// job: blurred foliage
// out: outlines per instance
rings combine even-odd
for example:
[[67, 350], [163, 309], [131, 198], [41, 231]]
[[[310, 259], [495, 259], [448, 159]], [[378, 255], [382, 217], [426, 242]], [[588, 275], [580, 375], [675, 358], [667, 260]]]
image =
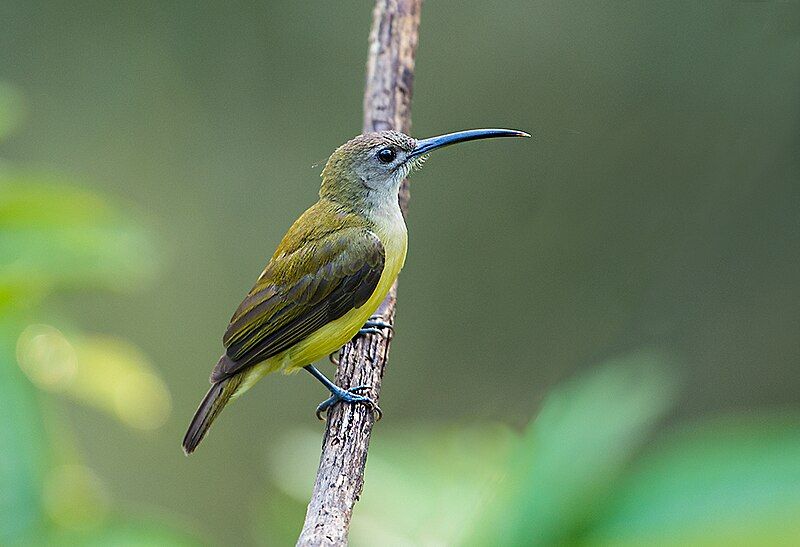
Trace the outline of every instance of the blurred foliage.
[[[800, 535], [800, 416], [782, 415], [706, 420], [654, 438], [655, 428], [676, 403], [678, 390], [666, 358], [651, 352], [639, 352], [604, 364], [557, 387], [546, 397], [538, 414], [521, 436], [498, 424], [468, 424], [415, 427], [375, 436], [371, 444], [364, 494], [355, 511], [351, 531], [351, 545], [418, 546], [455, 545], [791, 545]], [[291, 544], [302, 522], [319, 451], [319, 434], [295, 432], [278, 442], [269, 459], [268, 475], [280, 491], [270, 496], [257, 519], [257, 535], [277, 544]]]
[[[155, 265], [152, 241], [146, 232], [96, 194], [76, 188], [56, 175], [36, 175], [1, 165], [0, 174], [0, 396], [5, 414], [0, 422], [0, 545], [187, 545], [197, 543], [186, 534], [131, 516], [112, 515], [113, 505], [102, 479], [79, 460], [66, 420], [45, 410], [50, 403], [33, 386], [46, 392], [67, 394], [75, 400], [104, 410], [135, 429], [159, 428], [170, 415], [170, 396], [165, 385], [141, 353], [129, 343], [115, 337], [73, 332], [68, 337], [56, 327], [31, 322], [42, 313], [43, 298], [57, 289], [85, 288], [131, 289], [152, 275]], [[6, 85], [0, 85], [0, 137], [18, 123], [21, 110], [19, 95]]]
[[0, 544], [11, 544], [31, 536], [42, 522], [41, 494], [43, 490], [43, 474], [48, 460], [47, 444], [43, 421], [36, 396], [31, 387], [15, 364], [13, 346], [17, 329], [5, 319], [0, 322], [0, 398], [3, 402], [3, 417], [0, 421], [0, 516]]
[[[777, 543], [787, 520], [760, 500], [771, 498], [793, 514], [792, 431], [800, 404], [800, 259], [800, 101], [800, 5], [796, 2], [595, 2], [462, 0], [424, 4], [414, 87], [413, 132], [419, 137], [470, 127], [514, 126], [534, 133], [532, 141], [472, 143], [440, 153], [412, 181], [409, 254], [401, 280], [397, 332], [381, 402], [386, 416], [375, 432], [364, 494], [353, 525], [353, 545], [367, 545], [371, 534], [398, 545], [482, 542], [503, 516], [535, 511], [506, 529], [516, 539], [541, 526], [534, 539], [593, 544], [701, 541], [695, 517], [745, 538]], [[0, 408], [0, 545], [35, 530], [53, 543], [135, 543], [173, 537], [164, 513], [186, 517], [211, 545], [293, 543], [310, 490], [322, 432], [311, 411], [324, 393], [309, 377], [272, 377], [224, 412], [202, 449], [187, 461], [177, 446], [219, 353], [224, 326], [292, 221], [316, 198], [320, 161], [361, 127], [364, 61], [371, 6], [362, 2], [315, 3], [266, 0], [248, 3], [144, 2], [120, 3], [7, 0], [0, 7], [0, 128]], [[602, 356], [625, 354], [637, 348], [657, 348], [639, 355], [642, 377], [621, 365], [584, 377]], [[679, 404], [672, 405], [673, 374], [682, 378]], [[117, 373], [139, 388], [118, 391]], [[630, 399], [614, 388], [635, 383]], [[751, 504], [740, 519], [736, 500]]]
[[646, 439], [655, 424], [674, 403], [673, 382], [661, 357], [648, 354], [637, 354], [616, 362], [612, 362], [584, 377], [565, 385], [549, 394], [535, 421], [529, 427], [505, 468], [508, 477], [492, 503], [491, 508], [476, 525], [474, 542], [479, 545], [491, 543], [492, 538], [501, 538], [510, 545], [538, 544], [547, 545], [564, 543], [592, 517], [631, 457]]
[[665, 436], [638, 461], [614, 491], [599, 519], [584, 535], [587, 543], [599, 545], [775, 545], [796, 545], [800, 536], [800, 415], [793, 413], [767, 413], [757, 416], [733, 415], [683, 426]]
[[[366, 489], [355, 513], [351, 533], [352, 545], [421, 546], [454, 545], [719, 545], [790, 544], [800, 533], [800, 415], [736, 417], [697, 423], [656, 435], [656, 427], [675, 406], [678, 392], [672, 362], [656, 352], [639, 352], [606, 363], [563, 384], [547, 395], [536, 417], [520, 435], [505, 425], [485, 423], [414, 424], [377, 435], [372, 444]], [[131, 517], [120, 512], [102, 478], [82, 461], [66, 420], [49, 410], [44, 394], [58, 394], [103, 411], [133, 429], [154, 429], [163, 425], [170, 413], [170, 394], [156, 370], [136, 347], [115, 336], [82, 333], [68, 322], [63, 328], [37, 322], [47, 295], [61, 288], [131, 290], [154, 275], [156, 259], [148, 233], [93, 192], [78, 189], [54, 175], [44, 177], [6, 168], [0, 176], [0, 292], [6, 312], [0, 325], [0, 394], [10, 413], [0, 423], [0, 544], [13, 545], [52, 543], [63, 545], [195, 545], [198, 541], [164, 518]], [[319, 432], [294, 429], [271, 447], [267, 473], [272, 492], [252, 513], [255, 537], [268, 538], [267, 544], [292, 544], [301, 524], [318, 456]], [[0, 106], [14, 104], [7, 96]]]
[[[504, 462], [517, 442], [516, 435], [507, 427], [497, 424], [484, 424], [437, 426], [427, 424], [403, 428], [388, 435], [376, 435], [371, 442], [365, 491], [357, 506], [351, 528], [351, 542], [355, 545], [371, 545], [413, 544], [428, 545], [451, 544], [463, 535], [465, 526], [483, 504], [484, 485], [499, 481]], [[288, 543], [291, 536], [298, 534], [310, 492], [309, 487], [319, 461], [319, 432], [295, 431], [276, 444], [270, 458], [268, 470], [270, 481], [280, 489], [279, 501], [268, 500], [262, 524], [267, 537], [273, 537], [277, 517], [292, 522], [281, 541]]]
[[[520, 436], [504, 426], [483, 424], [413, 427], [374, 437], [371, 445], [364, 495], [355, 510], [351, 533], [351, 545], [414, 546], [462, 545], [488, 546], [577, 545], [792, 545], [800, 532], [800, 415], [765, 415], [758, 418], [734, 416], [686, 425], [661, 435], [654, 435], [655, 427], [677, 403], [677, 386], [664, 357], [646, 351], [611, 361], [556, 388], [545, 398], [540, 412]], [[268, 473], [279, 490], [266, 501], [260, 532], [280, 544], [290, 544], [299, 530], [317, 462], [319, 434], [297, 432], [282, 439], [270, 456]]]
[[14, 302], [18, 307], [21, 299], [37, 299], [58, 288], [96, 287], [126, 289], [151, 276], [155, 262], [152, 249], [142, 230], [112, 208], [98, 196], [70, 185], [71, 183], [58, 176], [33, 174], [6, 168], [0, 171], [0, 302], [0, 309]]
[[103, 410], [116, 417], [129, 426], [141, 429], [155, 429], [164, 424], [171, 412], [171, 399], [165, 385], [139, 350], [123, 340], [108, 336], [89, 336], [73, 335], [68, 338], [59, 330], [51, 326], [37, 324], [28, 326], [20, 335], [17, 344], [17, 359], [20, 366], [33, 383], [44, 390], [64, 393], [77, 400]]

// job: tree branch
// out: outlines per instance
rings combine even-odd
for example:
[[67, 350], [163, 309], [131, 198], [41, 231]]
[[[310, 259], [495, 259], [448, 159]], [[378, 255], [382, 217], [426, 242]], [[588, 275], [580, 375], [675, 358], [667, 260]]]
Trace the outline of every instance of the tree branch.
[[[346, 546], [353, 507], [362, 492], [364, 471], [374, 418], [365, 405], [349, 405], [339, 404], [329, 410], [320, 463], [305, 521], [297, 546]], [[377, 0], [370, 34], [364, 107], [364, 132], [394, 129], [407, 133], [410, 129], [410, 111], [421, 4], [423, 0]], [[378, 401], [390, 344], [389, 339], [378, 335], [358, 336], [343, 348], [335, 381], [340, 386], [371, 385], [373, 400]], [[393, 325], [395, 314], [397, 282], [395, 283], [376, 313]], [[401, 186], [398, 200], [404, 215], [407, 211], [409, 190], [407, 179]]]

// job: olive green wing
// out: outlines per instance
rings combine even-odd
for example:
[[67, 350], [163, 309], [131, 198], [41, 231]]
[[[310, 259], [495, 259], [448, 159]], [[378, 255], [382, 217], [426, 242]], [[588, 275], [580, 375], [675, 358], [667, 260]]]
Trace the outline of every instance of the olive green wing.
[[223, 339], [226, 353], [211, 373], [211, 382], [218, 382], [289, 348], [328, 323], [363, 305], [375, 291], [384, 268], [385, 251], [378, 237], [368, 229], [351, 227], [335, 231], [318, 239], [307, 241], [291, 252], [275, 256], [233, 316]]

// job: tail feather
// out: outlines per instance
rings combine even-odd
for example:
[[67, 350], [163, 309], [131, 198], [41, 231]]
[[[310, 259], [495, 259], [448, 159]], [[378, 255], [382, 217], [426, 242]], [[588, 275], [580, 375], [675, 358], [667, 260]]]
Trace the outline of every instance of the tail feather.
[[182, 443], [184, 452], [187, 456], [192, 453], [202, 440], [213, 422], [238, 388], [241, 380], [238, 374], [213, 384], [201, 402], [191, 421]]

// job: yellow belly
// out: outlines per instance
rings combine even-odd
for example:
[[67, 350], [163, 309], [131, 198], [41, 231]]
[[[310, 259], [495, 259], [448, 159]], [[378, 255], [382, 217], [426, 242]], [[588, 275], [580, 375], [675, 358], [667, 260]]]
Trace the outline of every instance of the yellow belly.
[[250, 368], [246, 373], [244, 380], [233, 398], [237, 397], [246, 391], [267, 374], [281, 369], [286, 373], [291, 373], [336, 351], [353, 338], [382, 302], [398, 275], [404, 264], [407, 248], [407, 237], [404, 229], [395, 233], [379, 233], [386, 255], [386, 260], [383, 272], [376, 288], [372, 295], [364, 305], [325, 325], [290, 348]]

